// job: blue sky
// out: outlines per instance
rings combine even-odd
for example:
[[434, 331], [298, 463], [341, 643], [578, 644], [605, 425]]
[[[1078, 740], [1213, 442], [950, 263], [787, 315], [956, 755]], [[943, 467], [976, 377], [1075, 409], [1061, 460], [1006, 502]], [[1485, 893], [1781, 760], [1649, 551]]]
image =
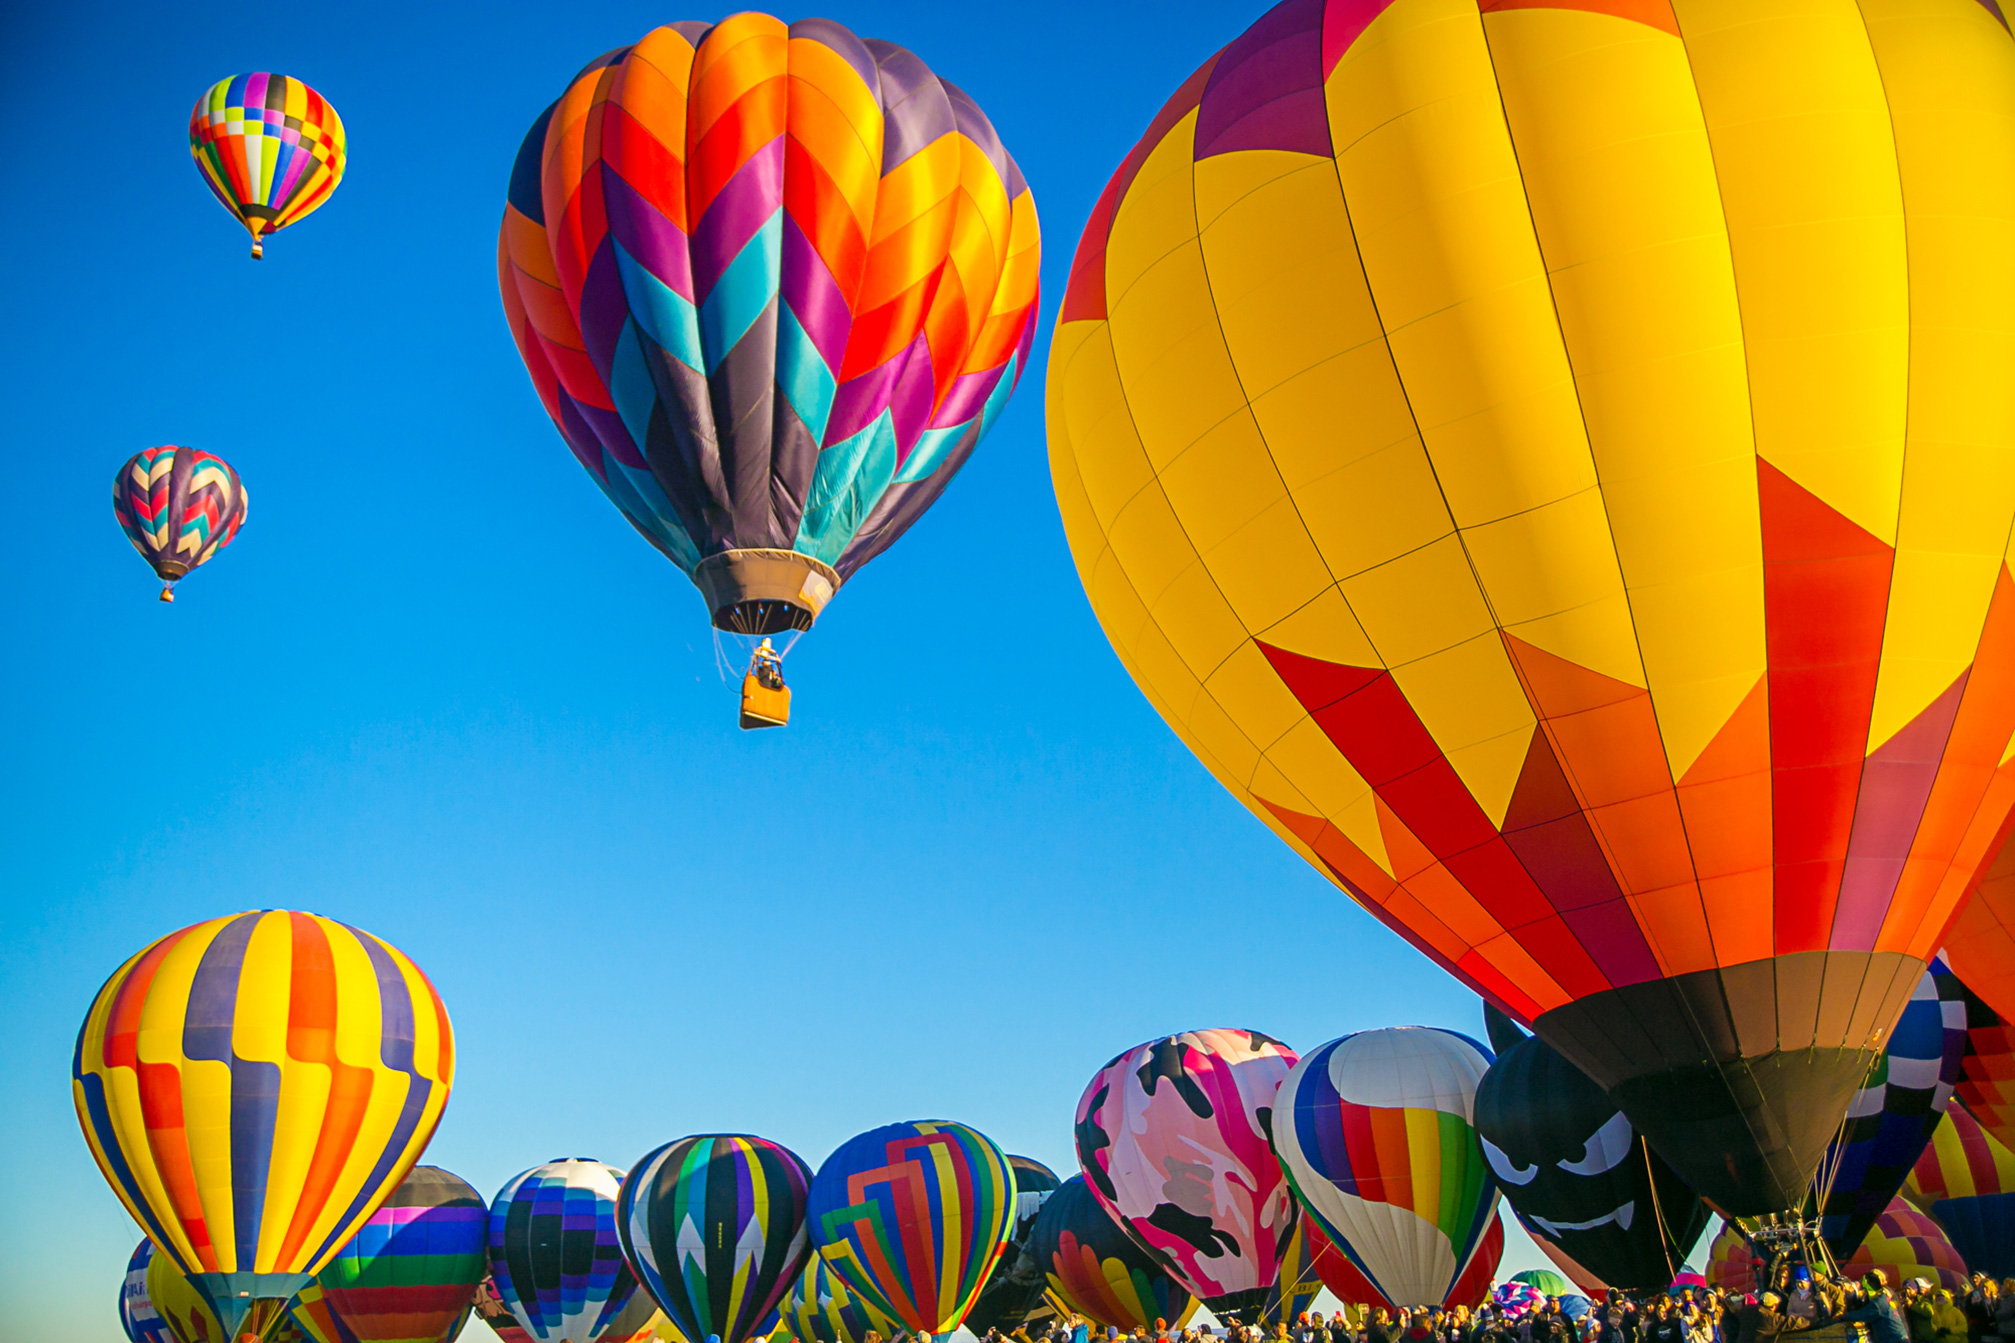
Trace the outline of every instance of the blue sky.
[[[826, 16], [909, 47], [985, 106], [1032, 184], [1046, 231], [1044, 322], [1033, 367], [988, 441], [931, 515], [847, 588], [791, 659], [798, 723], [785, 732], [739, 733], [698, 597], [597, 492], [547, 423], [513, 349], [495, 292], [494, 240], [509, 163], [527, 124], [584, 61], [667, 20], [721, 15], [628, 3], [9, 7], [0, 21], [1, 98], [16, 129], [0, 191], [11, 300], [0, 334], [13, 494], [0, 693], [14, 706], [0, 786], [0, 1076], [9, 1197], [0, 1201], [0, 1339], [116, 1343], [115, 1290], [138, 1233], [103, 1183], [76, 1128], [67, 1079], [76, 1027], [103, 977], [149, 939], [208, 916], [264, 905], [314, 909], [370, 929], [407, 951], [434, 979], [455, 1018], [462, 1059], [455, 1097], [427, 1157], [492, 1192], [519, 1169], [562, 1154], [622, 1163], [691, 1130], [754, 1130], [817, 1162], [855, 1131], [897, 1118], [957, 1117], [1067, 1172], [1073, 1103], [1097, 1066], [1141, 1038], [1199, 1025], [1255, 1026], [1303, 1048], [1367, 1026], [1422, 1022], [1482, 1033], [1476, 999], [1352, 905], [1222, 792], [1141, 699], [1101, 636], [1075, 578], [1050, 493], [1042, 429], [1042, 354], [1078, 233], [1098, 191], [1169, 90], [1259, 12], [1259, 5], [844, 3]], [[296, 74], [331, 98], [350, 129], [351, 174], [327, 207], [248, 261], [245, 237], [209, 196], [185, 152], [188, 107], [214, 79], [252, 68]], [[109, 478], [131, 452], [167, 441], [218, 451], [243, 473], [254, 507], [238, 542], [167, 605], [110, 516]], [[1517, 1234], [1506, 1270], [1541, 1262]]]

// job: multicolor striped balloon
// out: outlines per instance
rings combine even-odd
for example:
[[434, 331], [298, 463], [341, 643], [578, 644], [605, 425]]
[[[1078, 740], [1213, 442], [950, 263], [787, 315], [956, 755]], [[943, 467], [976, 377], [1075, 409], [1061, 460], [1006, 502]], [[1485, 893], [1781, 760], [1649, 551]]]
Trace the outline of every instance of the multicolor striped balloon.
[[1959, 1081], [1968, 1046], [1967, 1009], [1963, 998], [1948, 995], [1952, 978], [1936, 960], [1921, 978], [1873, 1070], [1852, 1100], [1839, 1136], [1834, 1140], [1820, 1174], [1826, 1191], [1820, 1229], [1835, 1259], [1849, 1258], [1899, 1191], [1943, 1118]]
[[347, 1242], [414, 1165], [440, 1119], [454, 1079], [453, 1035], [445, 1007], [427, 978], [404, 954], [367, 932], [312, 914], [267, 909], [213, 919], [164, 936], [133, 957], [102, 987], [80, 1030], [73, 1062], [73, 1097], [85, 1137], [104, 1175], [136, 1221], [203, 1293], [229, 1330], [263, 1328]]
[[833, 1273], [822, 1257], [814, 1254], [793, 1285], [782, 1308], [782, 1325], [798, 1343], [862, 1343], [870, 1330], [891, 1339], [902, 1327], [865, 1297], [850, 1291], [843, 1280]]
[[1258, 1310], [1274, 1283], [1281, 1251], [1294, 1220], [1292, 1196], [1271, 1149], [1269, 1125], [1278, 1087], [1298, 1058], [1292, 1049], [1260, 1031], [1206, 1028], [1143, 1043], [1114, 1058], [1095, 1075], [1078, 1102], [1074, 1132], [1076, 1155], [1089, 1187], [1108, 1212], [1163, 1260], [1188, 1290], [1220, 1317]]
[[408, 1176], [319, 1275], [319, 1284], [352, 1343], [439, 1343], [468, 1308], [486, 1269], [488, 1210], [479, 1190], [439, 1167], [421, 1165]]
[[1011, 1154], [1008, 1159], [1014, 1173], [1017, 1193], [1015, 1215], [1008, 1241], [966, 1319], [963, 1327], [982, 1338], [992, 1329], [1007, 1335], [1040, 1312], [1044, 1290], [1044, 1275], [1032, 1256], [1026, 1253], [1039, 1212], [1061, 1183], [1056, 1173], [1044, 1164], [1029, 1157]]
[[1031, 1238], [1030, 1253], [1040, 1265], [1049, 1289], [1070, 1309], [1106, 1327], [1125, 1331], [1152, 1326], [1157, 1318], [1179, 1326], [1192, 1316], [1200, 1305], [1181, 1283], [1108, 1212], [1080, 1174], [1067, 1179], [1043, 1207]]
[[1930, 967], [1942, 1000], [1964, 1003], [1967, 1039], [1956, 1096], [1972, 1117], [2005, 1146], [2015, 1146], [2015, 1028], [1951, 969], [1949, 955], [1942, 952]]
[[179, 1343], [168, 1322], [155, 1307], [147, 1289], [147, 1273], [156, 1253], [151, 1239], [143, 1238], [131, 1257], [122, 1283], [119, 1305], [121, 1325], [131, 1343]]
[[2000, 1279], [2015, 1274], [2015, 1154], [1984, 1129], [1966, 1108], [1956, 1104], [1948, 1112], [1905, 1183], [1904, 1195], [1921, 1210], [1934, 1216], [1971, 1269]]
[[192, 112], [189, 134], [191, 154], [214, 195], [252, 235], [252, 258], [261, 258], [264, 237], [290, 225], [323, 205], [343, 178], [346, 165], [346, 137], [341, 119], [319, 93], [299, 80], [263, 71], [221, 79], [200, 97]]
[[113, 501], [115, 515], [130, 542], [164, 582], [160, 600], [173, 602], [173, 584], [230, 544], [247, 515], [248, 495], [236, 472], [220, 458], [200, 450], [163, 446], [143, 450], [127, 461], [114, 476]]
[[1969, 1270], [1967, 1263], [1934, 1219], [1912, 1207], [1900, 1197], [1885, 1210], [1853, 1256], [1840, 1264], [1844, 1277], [1862, 1277], [1872, 1269], [1881, 1268], [1892, 1289], [1913, 1277], [1927, 1277], [1937, 1286], [1958, 1291], [1964, 1288]]
[[645, 1156], [623, 1181], [618, 1198], [617, 1225], [624, 1258], [665, 1313], [689, 1341], [718, 1337], [721, 1343], [746, 1343], [799, 1278], [811, 1252], [805, 1221], [811, 1169], [797, 1154], [769, 1140], [747, 1135], [701, 1135], [668, 1143]]
[[1389, 1301], [1404, 1307], [1440, 1305], [1468, 1266], [1492, 1219], [1500, 1191], [1473, 1125], [1477, 1086], [1492, 1062], [1490, 1053], [1468, 1037], [1437, 1028], [1401, 1027], [1355, 1033], [1330, 1042], [1302, 1058], [1281, 1086], [1273, 1117], [1275, 1148], [1304, 1212], [1316, 1218], [1327, 1236]]
[[1005, 1154], [989, 1137], [966, 1125], [948, 1121], [917, 1121], [887, 1125], [847, 1140], [825, 1161], [810, 1184], [808, 1218], [811, 1241], [832, 1271], [854, 1291], [913, 1333], [950, 1331], [963, 1321], [1008, 1239], [1015, 1210], [1016, 1184]]
[[858, 38], [835, 22], [740, 13], [717, 24], [676, 22], [591, 63], [530, 130], [513, 171], [499, 243], [500, 288], [512, 332], [537, 391], [563, 439], [626, 518], [699, 586], [717, 625], [753, 634], [808, 626], [841, 582], [895, 541], [942, 492], [998, 415], [1026, 365], [1036, 317], [1040, 234], [1028, 185], [980, 107], [901, 46]]
[[492, 1201], [488, 1223], [489, 1270], [496, 1294], [527, 1334], [540, 1343], [601, 1343], [637, 1291], [638, 1281], [624, 1260], [617, 1228], [616, 1202], [623, 1172], [593, 1159], [557, 1159], [511, 1179]]

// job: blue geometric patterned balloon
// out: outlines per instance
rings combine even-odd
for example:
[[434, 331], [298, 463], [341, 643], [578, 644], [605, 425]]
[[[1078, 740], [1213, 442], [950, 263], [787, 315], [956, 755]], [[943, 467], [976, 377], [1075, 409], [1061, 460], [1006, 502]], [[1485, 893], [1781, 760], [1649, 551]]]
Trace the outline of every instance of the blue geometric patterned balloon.
[[491, 1203], [488, 1238], [490, 1270], [498, 1295], [522, 1328], [540, 1343], [598, 1343], [636, 1292], [639, 1284], [622, 1257], [617, 1225], [617, 1197], [623, 1172], [591, 1159], [559, 1159], [525, 1172], [508, 1182]]
[[146, 1274], [154, 1253], [152, 1239], [143, 1238], [131, 1257], [122, 1287], [119, 1305], [121, 1323], [131, 1343], [179, 1343], [166, 1320], [154, 1307], [146, 1289]]
[[1935, 960], [1918, 984], [1885, 1049], [1849, 1107], [1845, 1128], [1830, 1148], [1815, 1182], [1824, 1194], [1821, 1232], [1835, 1258], [1844, 1261], [1856, 1251], [1901, 1187], [1943, 1117], [1958, 1082], [1967, 1046], [1966, 1006], [1954, 990], [1941, 997], [1941, 986], [1954, 983], [1941, 959]]

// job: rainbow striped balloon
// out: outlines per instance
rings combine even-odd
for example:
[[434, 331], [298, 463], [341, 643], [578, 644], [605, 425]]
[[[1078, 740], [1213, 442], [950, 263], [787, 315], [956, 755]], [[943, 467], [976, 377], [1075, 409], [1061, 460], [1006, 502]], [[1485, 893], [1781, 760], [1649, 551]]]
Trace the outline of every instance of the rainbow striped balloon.
[[114, 476], [113, 511], [129, 541], [165, 583], [160, 600], [172, 601], [173, 584], [230, 544], [248, 514], [248, 495], [236, 472], [222, 459], [204, 451], [167, 445], [145, 449], [128, 460]]
[[792, 23], [744, 12], [717, 23], [675, 22], [591, 63], [530, 129], [513, 170], [499, 241], [499, 285], [514, 339], [545, 407], [564, 440], [627, 520], [699, 586], [717, 626], [753, 634], [808, 627], [840, 583], [895, 541], [941, 493], [998, 415], [1026, 364], [1036, 321], [1041, 237], [1024, 177], [979, 106], [908, 51], [817, 18]]
[[189, 132], [191, 154], [213, 194], [251, 234], [253, 259], [263, 256], [263, 236], [279, 231], [322, 206], [340, 183], [346, 167], [346, 137], [341, 118], [320, 94], [303, 82], [278, 74], [255, 72], [219, 80], [199, 98], [192, 112]]
[[1006, 1243], [1014, 1220], [1017, 1184], [1005, 1153], [989, 1137], [966, 1125], [947, 1121], [917, 1121], [887, 1125], [849, 1139], [824, 1162], [811, 1183], [807, 1219], [813, 1244], [831, 1271], [855, 1293], [913, 1333], [950, 1331], [965, 1319]]
[[487, 1272], [488, 1207], [478, 1189], [439, 1167], [421, 1165], [408, 1176], [319, 1275], [319, 1283], [351, 1343], [440, 1343], [456, 1320], [469, 1310], [477, 1287]]
[[232, 1334], [273, 1322], [413, 1167], [440, 1119], [453, 1081], [453, 1035], [444, 1005], [424, 974], [401, 952], [368, 933], [313, 914], [269, 909], [216, 918], [167, 935], [128, 960], [102, 988], [83, 1022], [73, 1060], [73, 1097], [87, 1143], [116, 1195]]

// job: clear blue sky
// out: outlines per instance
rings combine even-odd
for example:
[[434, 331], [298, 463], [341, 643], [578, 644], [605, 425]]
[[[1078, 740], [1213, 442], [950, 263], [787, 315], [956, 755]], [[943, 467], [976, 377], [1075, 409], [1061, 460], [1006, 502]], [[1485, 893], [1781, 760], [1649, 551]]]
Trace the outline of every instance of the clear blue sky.
[[[691, 11], [613, 0], [599, 4], [6, 5], [0, 26], [9, 162], [0, 184], [9, 294], [0, 340], [10, 498], [0, 693], [11, 707], [0, 790], [0, 1143], [11, 1168], [0, 1210], [0, 1341], [116, 1343], [115, 1290], [137, 1233], [90, 1161], [68, 1098], [71, 1046], [90, 997], [123, 957], [170, 929], [246, 907], [304, 907], [361, 925], [406, 950], [435, 980], [457, 1024], [461, 1075], [429, 1159], [492, 1191], [525, 1166], [566, 1154], [624, 1163], [690, 1130], [754, 1130], [819, 1163], [847, 1135], [895, 1118], [957, 1117], [1068, 1173], [1073, 1103], [1097, 1066], [1141, 1038], [1198, 1025], [1255, 1026], [1304, 1048], [1354, 1029], [1413, 1022], [1481, 1031], [1477, 1001], [1322, 881], [1213, 782], [1138, 695], [1099, 632], [1074, 576], [1047, 480], [1040, 362], [1079, 230], [1106, 178], [1179, 80], [1260, 12], [1259, 3], [845, 3], [820, 13], [909, 47], [985, 106], [1032, 184], [1045, 228], [1044, 322], [1034, 367], [977, 457], [925, 521], [848, 586], [791, 659], [798, 723], [784, 732], [740, 733], [696, 593], [602, 498], [548, 425], [513, 349], [495, 292], [494, 243], [508, 166], [527, 124], [586, 59]], [[304, 77], [334, 102], [350, 130], [351, 174], [325, 209], [272, 242], [262, 264], [204, 187], [185, 150], [188, 108], [214, 79], [255, 68]], [[138, 448], [171, 441], [220, 452], [245, 476], [254, 507], [238, 542], [166, 607], [109, 512], [112, 471]], [[1516, 1233], [1508, 1269], [1540, 1262]]]

